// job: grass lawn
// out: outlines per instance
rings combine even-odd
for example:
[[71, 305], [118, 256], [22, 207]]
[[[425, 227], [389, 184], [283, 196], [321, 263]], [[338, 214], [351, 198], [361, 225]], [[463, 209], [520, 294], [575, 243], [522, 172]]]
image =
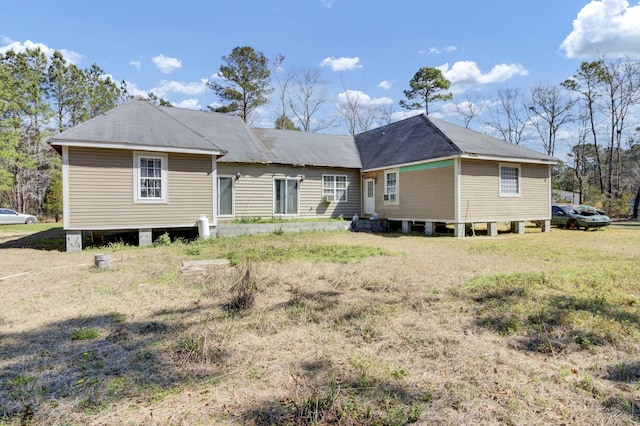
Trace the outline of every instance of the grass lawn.
[[[502, 234], [496, 237], [434, 238], [412, 235], [335, 232], [253, 236], [183, 243], [179, 241], [145, 249], [118, 244], [71, 254], [58, 251], [65, 241], [59, 225], [0, 226], [0, 423], [71, 425], [98, 424], [228, 424], [232, 425], [311, 424], [372, 425], [437, 424], [631, 424], [640, 422], [640, 223], [624, 223], [589, 232], [553, 229], [551, 233]], [[94, 267], [95, 254], [111, 254], [112, 268]], [[184, 261], [200, 261], [196, 269], [184, 270]], [[212, 259], [228, 259], [229, 265], [206, 265]], [[38, 244], [38, 238], [52, 238], [48, 244]]]

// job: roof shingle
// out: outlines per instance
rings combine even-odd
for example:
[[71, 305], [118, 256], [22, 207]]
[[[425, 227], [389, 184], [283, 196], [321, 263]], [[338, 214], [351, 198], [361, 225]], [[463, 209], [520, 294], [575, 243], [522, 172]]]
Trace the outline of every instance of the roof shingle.
[[549, 164], [559, 164], [560, 160], [551, 156], [455, 125], [442, 120], [421, 114], [363, 133], [356, 135], [355, 140], [361, 159], [364, 170], [383, 168], [453, 156], [475, 155], [524, 161], [549, 162]]
[[135, 99], [104, 113], [50, 138], [49, 143], [53, 145], [63, 145], [67, 142], [72, 142], [89, 145], [94, 144], [125, 146], [140, 148], [159, 149], [189, 150], [217, 153], [221, 153], [222, 149], [204, 135], [166, 113], [164, 109], [143, 100]]
[[223, 155], [218, 161], [222, 162], [273, 163], [310, 166], [355, 168], [367, 170], [401, 165], [455, 156], [482, 156], [559, 164], [557, 158], [500, 140], [423, 114], [411, 117], [355, 136], [334, 135], [271, 129], [250, 129], [239, 117], [210, 112], [156, 106], [143, 99], [136, 99], [48, 139], [52, 145], [70, 144], [107, 147], [112, 146], [139, 149], [178, 151]]

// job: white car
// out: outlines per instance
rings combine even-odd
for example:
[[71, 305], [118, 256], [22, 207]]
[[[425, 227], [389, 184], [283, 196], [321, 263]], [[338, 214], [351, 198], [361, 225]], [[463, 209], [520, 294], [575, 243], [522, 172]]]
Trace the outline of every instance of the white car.
[[0, 225], [5, 224], [32, 224], [36, 222], [36, 217], [32, 215], [24, 214], [19, 213], [13, 210], [9, 209], [0, 208]]

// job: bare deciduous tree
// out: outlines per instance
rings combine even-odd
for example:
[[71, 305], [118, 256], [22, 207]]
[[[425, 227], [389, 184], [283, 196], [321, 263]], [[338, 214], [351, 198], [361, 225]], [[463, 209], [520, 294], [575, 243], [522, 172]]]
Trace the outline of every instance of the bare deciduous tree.
[[393, 111], [391, 103], [386, 103], [372, 102], [369, 96], [360, 91], [352, 90], [348, 89], [339, 95], [339, 99], [336, 105], [336, 110], [339, 118], [345, 125], [350, 134], [354, 134], [367, 131], [381, 124], [387, 124], [391, 122], [391, 116]]
[[504, 140], [513, 144], [520, 145], [522, 140], [527, 121], [522, 94], [517, 88], [503, 88], [498, 91], [498, 98], [494, 107], [490, 109], [490, 120], [485, 123], [496, 130]]
[[556, 141], [559, 130], [563, 125], [570, 123], [575, 120], [573, 108], [577, 102], [577, 99], [564, 95], [560, 87], [547, 84], [541, 84], [532, 88], [531, 93], [531, 102], [528, 108], [530, 116], [530, 123], [537, 131], [541, 139], [544, 150], [549, 155], [554, 155], [556, 145]]
[[583, 109], [586, 111], [595, 152], [597, 176], [600, 191], [604, 193], [604, 181], [600, 154], [599, 150], [597, 124], [596, 111], [597, 113], [596, 103], [600, 95], [598, 89], [602, 65], [600, 61], [594, 62], [583, 62], [580, 67], [577, 73], [570, 79], [565, 80], [562, 84], [565, 88], [579, 93]]
[[339, 96], [339, 101], [336, 105], [336, 109], [341, 121], [346, 125], [348, 132], [352, 135], [356, 135], [359, 118], [358, 116], [359, 112], [358, 108], [360, 99], [358, 95], [360, 92], [349, 90], [347, 90]]
[[287, 86], [288, 96], [287, 96], [289, 108], [299, 123], [302, 130], [306, 132], [315, 132], [326, 129], [334, 123], [329, 119], [323, 119], [314, 121], [313, 119], [323, 105], [327, 103], [328, 92], [327, 87], [327, 83], [322, 79], [319, 70], [309, 68], [292, 73], [290, 82]]
[[393, 104], [389, 103], [389, 104], [381, 106], [378, 108], [380, 113], [379, 118], [381, 122], [380, 124], [382, 125], [386, 125], [392, 123], [392, 118], [394, 111]]
[[273, 87], [275, 95], [278, 101], [278, 104], [276, 108], [276, 113], [278, 118], [281, 122], [285, 122], [285, 117], [288, 118], [288, 92], [293, 76], [290, 72], [287, 72], [281, 68], [285, 58], [282, 54], [278, 54], [273, 63], [273, 68], [272, 75], [276, 77], [273, 79], [274, 83]]
[[470, 124], [472, 120], [480, 115], [481, 111], [478, 105], [477, 99], [475, 100], [466, 100], [462, 102], [455, 104], [456, 111], [463, 119], [464, 124], [465, 128], [469, 128]]
[[628, 59], [603, 60], [603, 73], [600, 77], [604, 87], [605, 111], [608, 117], [610, 134], [607, 156], [607, 192], [612, 197], [617, 198], [621, 188], [622, 171], [621, 144], [623, 136], [630, 126], [625, 121], [632, 107], [637, 106], [640, 101], [640, 63]]

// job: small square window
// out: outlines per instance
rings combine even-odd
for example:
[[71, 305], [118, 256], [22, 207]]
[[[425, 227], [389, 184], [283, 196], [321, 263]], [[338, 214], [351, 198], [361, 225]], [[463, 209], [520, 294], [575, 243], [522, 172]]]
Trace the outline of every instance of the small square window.
[[323, 197], [328, 196], [333, 200], [340, 202], [347, 202], [347, 193], [348, 181], [346, 175], [323, 175], [322, 184], [322, 193]]

